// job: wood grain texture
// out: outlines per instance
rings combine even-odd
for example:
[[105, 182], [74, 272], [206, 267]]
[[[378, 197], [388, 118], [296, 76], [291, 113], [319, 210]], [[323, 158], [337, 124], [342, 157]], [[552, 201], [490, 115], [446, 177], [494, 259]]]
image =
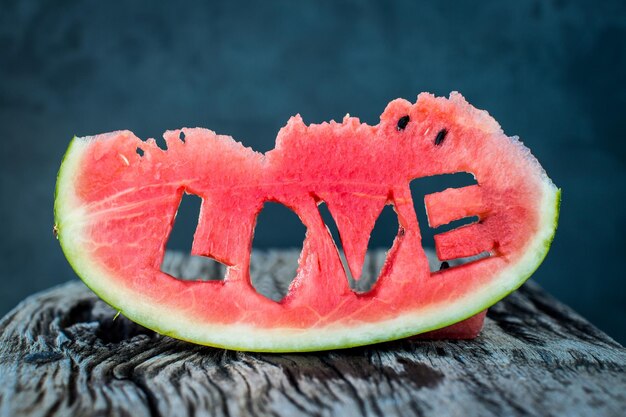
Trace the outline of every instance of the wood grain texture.
[[[235, 352], [189, 344], [156, 334], [120, 316], [77, 280], [29, 297], [0, 321], [0, 416], [245, 416], [249, 415], [306, 416], [495, 416], [524, 415], [553, 416], [623, 416], [626, 408], [626, 349], [530, 282], [490, 310], [482, 335], [472, 341], [442, 341], [406, 340], [347, 350], [301, 354], [268, 354]], [[279, 277], [270, 272], [284, 267], [289, 254], [276, 252], [256, 255], [255, 266], [268, 273], [259, 276]], [[190, 272], [192, 260], [171, 254], [164, 264], [164, 269]], [[269, 295], [285, 290], [283, 280], [261, 283]]]

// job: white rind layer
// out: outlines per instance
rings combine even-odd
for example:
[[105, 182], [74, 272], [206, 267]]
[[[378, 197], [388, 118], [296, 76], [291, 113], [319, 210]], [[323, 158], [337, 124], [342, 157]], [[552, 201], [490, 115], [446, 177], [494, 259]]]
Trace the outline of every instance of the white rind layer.
[[86, 285], [108, 303], [130, 319], [159, 333], [200, 344], [238, 350], [282, 352], [323, 350], [356, 346], [397, 339], [441, 328], [468, 318], [489, 307], [522, 285], [538, 267], [546, 256], [557, 226], [560, 200], [560, 191], [545, 174], [541, 176], [542, 198], [539, 209], [541, 216], [539, 229], [518, 261], [499, 271], [488, 284], [460, 298], [442, 304], [407, 312], [393, 319], [372, 323], [365, 323], [348, 328], [339, 325], [306, 329], [277, 328], [269, 329], [240, 324], [218, 325], [194, 320], [183, 311], [168, 309], [147, 299], [144, 295], [121, 285], [82, 249], [83, 229], [87, 218], [86, 213], [74, 192], [73, 184], [84, 153], [92, 138], [74, 138], [66, 154], [58, 175], [55, 203], [55, 219], [60, 243], [73, 268]]

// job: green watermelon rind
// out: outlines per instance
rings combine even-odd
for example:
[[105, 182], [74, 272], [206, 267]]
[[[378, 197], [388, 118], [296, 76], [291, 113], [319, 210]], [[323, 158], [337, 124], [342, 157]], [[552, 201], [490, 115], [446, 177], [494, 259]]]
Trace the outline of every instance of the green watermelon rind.
[[54, 212], [58, 239], [71, 266], [87, 286], [107, 303], [130, 319], [161, 334], [199, 344], [228, 349], [264, 352], [318, 351], [353, 347], [396, 340], [445, 327], [470, 317], [486, 309], [516, 290], [533, 274], [543, 261], [551, 245], [557, 228], [561, 197], [561, 191], [543, 174], [540, 180], [543, 188], [543, 200], [539, 209], [543, 216], [541, 226], [524, 254], [509, 268], [499, 271], [500, 275], [509, 274], [508, 279], [494, 278], [489, 285], [447, 304], [402, 314], [394, 319], [354, 326], [336, 325], [332, 328], [296, 329], [260, 329], [243, 325], [214, 325], [193, 321], [180, 313], [161, 308], [153, 302], [143, 300], [141, 295], [115, 283], [115, 278], [90, 259], [80, 247], [80, 222], [83, 210], [73, 192], [73, 179], [81, 160], [82, 152], [91, 139], [74, 137], [64, 157], [57, 177]]

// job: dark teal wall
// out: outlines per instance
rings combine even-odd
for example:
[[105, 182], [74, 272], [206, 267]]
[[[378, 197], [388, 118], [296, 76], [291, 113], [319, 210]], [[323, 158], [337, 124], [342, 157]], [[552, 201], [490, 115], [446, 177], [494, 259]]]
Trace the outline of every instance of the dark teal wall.
[[[520, 135], [563, 191], [562, 219], [553, 249], [534, 279], [622, 343], [626, 342], [626, 280], [620, 264], [625, 254], [626, 151], [624, 131], [626, 103], [626, 7], [622, 1], [467, 1], [417, 2], [413, 1], [257, 2], [258, 6], [233, 2], [120, 2], [117, 7], [102, 1], [0, 1], [0, 176], [1, 180], [0, 313], [5, 312], [28, 294], [74, 277], [51, 233], [53, 194], [56, 172], [70, 137], [129, 128], [141, 137], [158, 136], [166, 129], [201, 125], [231, 135], [260, 151], [271, 149], [277, 130], [297, 111], [310, 123], [342, 118], [347, 112], [373, 124], [388, 101], [399, 96], [413, 100], [420, 90], [444, 95], [459, 89], [475, 106], [489, 110], [509, 135]], [[274, 244], [291, 244], [278, 226]], [[280, 226], [280, 216], [266, 220]]]

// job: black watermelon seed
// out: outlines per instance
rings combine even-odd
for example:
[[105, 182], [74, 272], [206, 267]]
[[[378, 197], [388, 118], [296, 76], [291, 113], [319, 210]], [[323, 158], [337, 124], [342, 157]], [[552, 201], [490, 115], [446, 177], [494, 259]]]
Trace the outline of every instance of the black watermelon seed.
[[448, 132], [447, 129], [443, 128], [445, 129], [440, 130], [437, 135], [434, 143], [436, 146], [440, 146], [443, 142]]
[[448, 262], [446, 261], [445, 261], [441, 263], [440, 270], [444, 270], [449, 268], [450, 266]]
[[410, 120], [410, 117], [407, 115], [400, 118], [397, 123], [397, 130], [400, 131], [404, 130], [408, 124]]

